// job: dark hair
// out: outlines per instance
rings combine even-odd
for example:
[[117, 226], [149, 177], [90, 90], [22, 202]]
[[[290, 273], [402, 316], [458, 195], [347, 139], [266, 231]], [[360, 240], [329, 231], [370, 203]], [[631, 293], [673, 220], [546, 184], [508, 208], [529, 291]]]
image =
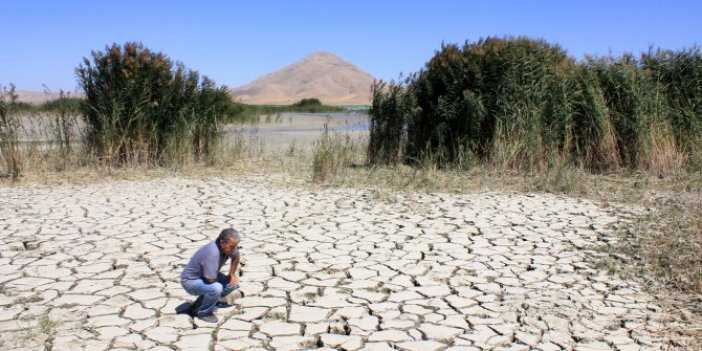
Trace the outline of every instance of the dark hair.
[[220, 242], [226, 242], [230, 239], [234, 239], [238, 244], [240, 241], [240, 235], [238, 231], [232, 228], [228, 228], [223, 230], [222, 230], [219, 235], [217, 240]]

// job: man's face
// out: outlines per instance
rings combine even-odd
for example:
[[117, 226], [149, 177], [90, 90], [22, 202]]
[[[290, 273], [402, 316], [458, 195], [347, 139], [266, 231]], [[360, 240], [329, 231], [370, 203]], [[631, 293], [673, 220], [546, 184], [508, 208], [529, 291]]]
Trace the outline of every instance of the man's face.
[[238, 242], [237, 241], [233, 239], [229, 239], [229, 240], [222, 241], [220, 244], [223, 252], [227, 255], [230, 255], [233, 251], [238, 246]]

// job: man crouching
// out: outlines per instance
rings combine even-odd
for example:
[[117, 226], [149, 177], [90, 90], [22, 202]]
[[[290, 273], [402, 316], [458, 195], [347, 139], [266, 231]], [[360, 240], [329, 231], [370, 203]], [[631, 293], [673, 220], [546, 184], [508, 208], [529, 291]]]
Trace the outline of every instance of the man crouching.
[[[240, 259], [239, 249], [240, 235], [235, 229], [229, 228], [221, 231], [217, 239], [198, 249], [185, 267], [181, 275], [181, 283], [186, 292], [198, 297], [190, 309], [191, 315], [196, 316], [203, 321], [211, 323], [217, 323], [218, 319], [213, 313], [220, 298], [226, 296], [239, 287], [239, 280], [236, 274]], [[226, 262], [228, 258], [232, 258], [228, 276], [218, 272]]]

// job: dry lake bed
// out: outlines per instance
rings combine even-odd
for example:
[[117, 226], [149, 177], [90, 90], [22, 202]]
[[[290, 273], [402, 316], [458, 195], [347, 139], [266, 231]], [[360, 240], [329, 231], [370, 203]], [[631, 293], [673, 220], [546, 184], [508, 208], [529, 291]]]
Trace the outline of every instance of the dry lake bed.
[[[79, 185], [2, 187], [0, 195], [0, 349], [53, 350], [237, 350], [241, 349], [434, 350], [685, 350], [686, 341], [674, 333], [680, 316], [667, 312], [639, 283], [623, 280], [595, 267], [596, 253], [592, 247], [615, 240], [616, 229], [630, 224], [644, 210], [552, 195], [487, 192], [470, 194], [385, 193], [367, 190], [318, 189], [272, 185], [264, 176], [196, 179], [172, 178]], [[192, 300], [179, 285], [179, 274], [193, 252], [230, 225], [242, 232], [241, 290], [228, 297], [233, 307], [218, 309], [219, 324], [207, 324], [175, 312], [176, 307]]]

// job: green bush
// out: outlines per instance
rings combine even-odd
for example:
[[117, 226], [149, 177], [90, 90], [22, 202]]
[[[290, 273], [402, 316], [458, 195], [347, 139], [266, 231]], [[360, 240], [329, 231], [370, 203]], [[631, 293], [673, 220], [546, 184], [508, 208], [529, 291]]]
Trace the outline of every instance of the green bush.
[[293, 106], [299, 107], [308, 106], [321, 106], [322, 104], [320, 100], [316, 98], [304, 98], [297, 102], [292, 105]]
[[702, 170], [702, 54], [699, 47], [688, 48], [676, 52], [668, 50], [652, 50], [642, 55], [641, 65], [649, 81], [656, 84], [656, 95], [650, 98], [658, 106], [664, 106], [658, 109], [665, 128], [669, 129], [669, 133], [674, 139], [675, 147], [687, 158], [686, 162], [695, 170]]
[[405, 157], [410, 162], [417, 162], [429, 157], [440, 166], [445, 167], [460, 163], [468, 157], [505, 163], [509, 167], [529, 170], [541, 167], [548, 153], [558, 151], [553, 148], [565, 144], [551, 141], [551, 128], [559, 127], [552, 122], [560, 118], [553, 115], [562, 112], [555, 106], [554, 91], [562, 87], [564, 77], [574, 64], [560, 47], [544, 42], [521, 37], [504, 39], [492, 38], [482, 39], [476, 43], [467, 43], [460, 47], [456, 45], [445, 45], [408, 84], [411, 94], [415, 96], [417, 113], [407, 120], [408, 139]]
[[85, 133], [88, 150], [110, 163], [160, 163], [164, 161], [181, 162], [190, 157], [198, 159], [211, 153], [219, 141], [219, 122], [224, 119], [231, 120], [241, 109], [230, 100], [225, 87], [218, 87], [207, 77], [200, 79], [198, 72], [187, 69], [180, 63], [174, 64], [165, 54], [152, 52], [139, 43], [128, 42], [122, 46], [114, 44], [104, 51], [92, 51], [92, 59], [85, 58], [77, 70], [80, 85], [85, 93], [85, 99], [82, 108], [86, 129]]
[[643, 170], [659, 174], [674, 173], [682, 169], [700, 169], [702, 160], [702, 56], [697, 48], [675, 52], [659, 50], [645, 54], [638, 60], [628, 53], [619, 58], [590, 58], [578, 63], [559, 46], [523, 37], [481, 39], [473, 43], [443, 45], [419, 72], [411, 75], [400, 87], [379, 82], [372, 87], [371, 127], [368, 159], [371, 164], [394, 164], [401, 161], [412, 164], [430, 164], [440, 167], [470, 167], [478, 162], [505, 170], [548, 172], [567, 166], [602, 172], [624, 168]]
[[403, 143], [404, 128], [406, 121], [413, 119], [414, 108], [416, 103], [405, 87], [400, 84], [387, 84], [375, 81], [372, 87], [372, 102], [369, 114], [375, 117], [370, 120], [369, 132], [368, 159], [371, 164], [384, 164], [395, 165], [400, 162], [401, 150]]

